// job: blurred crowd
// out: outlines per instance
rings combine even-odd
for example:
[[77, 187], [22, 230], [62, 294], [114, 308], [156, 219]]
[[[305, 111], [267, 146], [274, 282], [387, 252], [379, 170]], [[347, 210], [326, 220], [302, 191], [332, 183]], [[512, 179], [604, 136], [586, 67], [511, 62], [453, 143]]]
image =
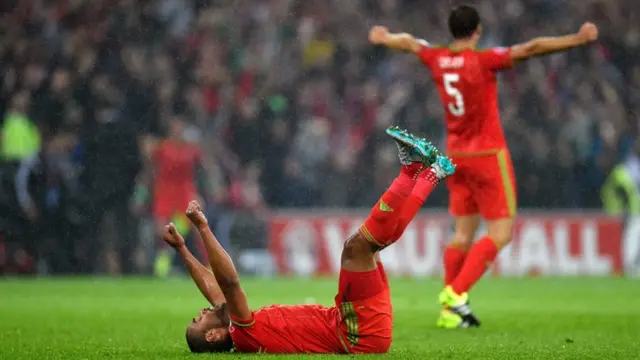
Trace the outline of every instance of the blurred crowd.
[[[35, 252], [54, 253], [61, 243], [82, 243], [73, 247], [77, 261], [60, 267], [93, 272], [101, 249], [95, 240], [108, 217], [114, 236], [107, 254], [126, 256], [137, 246], [138, 233], [131, 231], [145, 215], [154, 218], [153, 230], [182, 210], [186, 198], [197, 196], [204, 201], [216, 225], [229, 234], [239, 212], [259, 220], [267, 207], [369, 207], [398, 170], [394, 144], [384, 137], [383, 128], [396, 123], [442, 144], [444, 114], [430, 77], [415, 58], [368, 45], [367, 30], [380, 23], [395, 31], [408, 31], [437, 44], [449, 41], [446, 20], [452, 1], [384, 0], [3, 0], [0, 4], [0, 155], [0, 229], [13, 236], [30, 239]], [[500, 94], [502, 119], [516, 168], [520, 207], [547, 208], [600, 208], [600, 187], [613, 166], [640, 147], [635, 146], [640, 98], [640, 27], [640, 10], [635, 1], [499, 0], [479, 2], [484, 28], [483, 47], [510, 45], [537, 36], [575, 32], [585, 19], [598, 24], [602, 39], [594, 46], [523, 63], [502, 75]], [[446, 193], [441, 188], [429, 206], [446, 207]], [[36, 244], [42, 236], [54, 239], [54, 245]], [[125, 273], [129, 261], [115, 261]]]

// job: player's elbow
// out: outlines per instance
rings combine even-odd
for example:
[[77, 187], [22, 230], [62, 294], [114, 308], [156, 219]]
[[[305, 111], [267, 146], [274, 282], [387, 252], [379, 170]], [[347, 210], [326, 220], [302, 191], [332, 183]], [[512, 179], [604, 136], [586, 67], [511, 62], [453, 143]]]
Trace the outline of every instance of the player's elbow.
[[414, 36], [408, 33], [404, 33], [400, 35], [399, 42], [401, 46], [401, 48], [405, 51], [412, 52], [416, 52], [419, 48], [418, 42], [417, 41], [414, 37]]
[[218, 284], [223, 293], [231, 292], [235, 291], [240, 288], [240, 280], [238, 276], [218, 280]]
[[526, 44], [525, 49], [529, 56], [530, 57], [536, 56], [543, 53], [547, 51], [547, 49], [545, 49], [544, 43], [539, 39], [533, 39]]
[[514, 60], [524, 60], [535, 56], [542, 51], [542, 47], [540, 42], [536, 39], [535, 39], [513, 48], [512, 47], [511, 56]]

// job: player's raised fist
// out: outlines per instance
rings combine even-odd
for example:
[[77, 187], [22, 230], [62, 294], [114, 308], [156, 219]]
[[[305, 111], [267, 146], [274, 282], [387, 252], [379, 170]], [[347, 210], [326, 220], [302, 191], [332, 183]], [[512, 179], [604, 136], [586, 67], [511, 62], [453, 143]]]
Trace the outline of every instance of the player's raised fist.
[[373, 44], [380, 44], [384, 42], [389, 32], [388, 28], [383, 26], [375, 26], [370, 29], [369, 34], [369, 41]]
[[185, 241], [183, 237], [179, 233], [176, 229], [174, 224], [170, 222], [170, 224], [165, 226], [163, 234], [163, 240], [171, 246], [177, 249], [182, 247], [185, 245]]
[[195, 227], [201, 228], [207, 226], [208, 226], [208, 221], [205, 216], [200, 205], [197, 201], [193, 200], [189, 204], [185, 214]]
[[578, 35], [582, 37], [585, 41], [590, 42], [597, 40], [598, 36], [598, 29], [596, 25], [590, 22], [585, 22], [581, 27], [578, 33]]

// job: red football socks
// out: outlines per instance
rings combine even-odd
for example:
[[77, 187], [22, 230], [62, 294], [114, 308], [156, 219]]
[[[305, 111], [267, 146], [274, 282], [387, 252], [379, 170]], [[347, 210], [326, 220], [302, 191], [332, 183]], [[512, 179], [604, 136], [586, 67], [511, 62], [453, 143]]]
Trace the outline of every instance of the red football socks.
[[411, 197], [416, 199], [424, 203], [439, 182], [440, 181], [437, 177], [435, 173], [430, 168], [421, 173], [418, 180], [415, 185], [411, 194]]
[[474, 245], [469, 252], [460, 272], [451, 285], [454, 291], [458, 294], [466, 292], [479, 280], [495, 259], [498, 253], [498, 248], [494, 242], [489, 237], [485, 236]]
[[420, 174], [411, 194], [406, 201], [399, 216], [398, 223], [391, 241], [394, 242], [398, 240], [404, 232], [409, 223], [410, 223], [421, 208], [426, 200], [439, 182], [439, 180], [431, 170], [428, 169]]
[[410, 195], [415, 184], [416, 184], [419, 173], [423, 166], [423, 164], [419, 163], [413, 163], [407, 166], [402, 166], [400, 173], [392, 183], [387, 191], [391, 191], [396, 193], [406, 198]]
[[380, 199], [372, 209], [368, 219], [360, 229], [360, 233], [370, 241], [381, 246], [386, 246], [393, 238], [399, 217], [407, 199], [413, 188], [422, 165], [421, 163], [413, 163], [407, 166], [402, 166], [400, 173]]
[[464, 264], [467, 252], [460, 249], [454, 246], [450, 245], [445, 249], [443, 256], [444, 274], [444, 282], [445, 286], [450, 285], [459, 274]]

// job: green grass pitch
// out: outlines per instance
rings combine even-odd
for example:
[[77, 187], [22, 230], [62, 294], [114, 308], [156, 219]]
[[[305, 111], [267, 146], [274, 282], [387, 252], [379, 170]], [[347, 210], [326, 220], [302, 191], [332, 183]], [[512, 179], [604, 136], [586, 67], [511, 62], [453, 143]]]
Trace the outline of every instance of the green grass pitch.
[[[640, 359], [640, 285], [638, 281], [620, 278], [526, 279], [499, 279], [485, 278], [472, 293], [472, 306], [484, 322], [483, 328], [449, 331], [436, 329], [434, 325], [439, 310], [435, 300], [441, 284], [435, 279], [391, 279], [394, 307], [394, 340], [390, 354], [377, 357], [390, 359]], [[189, 353], [184, 340], [185, 325], [205, 303], [193, 285], [188, 280], [104, 279], [48, 279], [36, 280], [14, 279], [0, 280], [0, 359], [195, 359], [217, 356], [212, 354], [194, 355]], [[314, 298], [325, 304], [331, 304], [338, 282], [334, 279], [247, 279], [243, 280], [252, 308], [275, 303], [291, 304], [304, 302]], [[224, 354], [222, 358], [242, 358], [247, 359], [286, 356]], [[309, 356], [315, 359], [331, 358], [336, 356]], [[302, 355], [294, 355], [287, 358], [302, 359]]]

